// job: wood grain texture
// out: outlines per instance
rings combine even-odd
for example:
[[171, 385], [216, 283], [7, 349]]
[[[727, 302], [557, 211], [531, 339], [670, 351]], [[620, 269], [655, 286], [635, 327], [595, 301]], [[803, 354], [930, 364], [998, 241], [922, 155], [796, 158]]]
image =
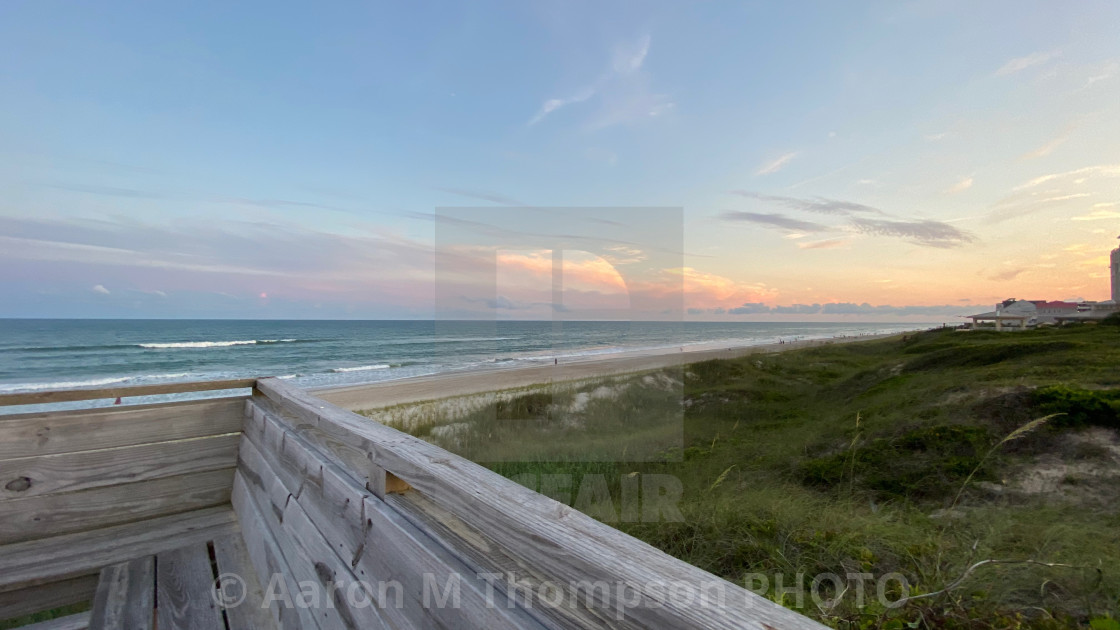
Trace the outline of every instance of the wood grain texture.
[[[440, 448], [322, 401], [277, 379], [261, 379], [256, 390], [282, 410], [280, 414], [289, 427], [339, 465], [364, 475], [369, 460], [401, 478], [419, 493], [477, 531], [489, 533], [516, 557], [525, 571], [565, 585], [584, 581], [626, 585], [635, 603], [617, 610], [603, 606], [603, 611], [639, 626], [666, 628], [780, 628], [799, 629], [824, 628], [820, 624], [680, 560], [570, 508]], [[725, 594], [722, 604], [696, 605], [680, 597], [668, 597], [663, 585], [667, 582], [710, 591], [718, 588]]]
[[264, 518], [250, 494], [244, 472], [240, 469], [235, 477], [232, 498], [234, 508], [240, 519], [247, 552], [263, 588], [273, 616], [282, 630], [302, 629], [313, 630], [320, 627], [317, 619], [308, 609], [297, 606], [286, 606], [280, 596], [284, 592], [290, 596], [299, 592], [298, 583]]
[[512, 598], [522, 599], [528, 595], [533, 604], [534, 613], [552, 628], [586, 628], [635, 629], [647, 627], [627, 618], [617, 618], [609, 602], [596, 598], [594, 602], [587, 601], [587, 593], [563, 589], [559, 592], [547, 590], [549, 601], [541, 601], [540, 593], [553, 581], [550, 576], [537, 574], [520, 558], [515, 549], [506, 546], [500, 539], [501, 533], [479, 531], [426, 499], [419, 492], [387, 497], [386, 503], [407, 520], [415, 525], [444, 548], [453, 550], [475, 575], [516, 576], [517, 589], [512, 591], [504, 577], [493, 584], [495, 601], [504, 606]]
[[236, 516], [229, 505], [216, 507], [44, 539], [0, 546], [0, 593], [84, 575], [96, 574], [102, 567], [195, 542], [204, 542], [219, 536], [239, 532]]
[[161, 553], [156, 556], [157, 564], [156, 593], [159, 630], [214, 630], [225, 626], [213, 595], [215, 576], [212, 570], [208, 548], [205, 543], [197, 543], [192, 545]]
[[98, 575], [87, 575], [12, 591], [0, 592], [0, 620], [4, 620], [27, 615], [77, 603], [91, 601], [98, 583]]
[[0, 460], [134, 445], [239, 432], [243, 423], [244, 397], [89, 410], [79, 410], [0, 417]]
[[40, 404], [105, 399], [193, 392], [230, 390], [252, 388], [256, 379], [236, 379], [229, 380], [201, 381], [125, 387], [59, 390], [6, 394], [0, 395], [0, 406]]
[[148, 555], [108, 566], [101, 570], [90, 616], [90, 630], [150, 630], [153, 626], [155, 576], [155, 556]]
[[232, 467], [236, 467], [239, 432], [222, 435], [86, 451], [12, 459], [0, 461], [0, 499], [21, 498], [88, 489]]
[[[279, 422], [265, 414], [265, 435], [275, 432], [282, 435], [268, 441], [274, 446], [257, 448], [252, 439], [262, 431], [247, 432], [247, 443], [242, 446], [244, 468], [254, 468], [263, 478], [270, 473], [276, 478], [299, 486], [288, 488], [292, 495], [283, 510], [283, 525], [302, 541], [320, 538], [325, 541], [313, 555], [318, 558], [334, 555], [328, 562], [341, 568], [347, 579], [355, 579], [375, 585], [370, 595], [386, 604], [382, 614], [398, 627], [529, 628], [545, 628], [531, 613], [522, 609], [488, 604], [488, 586], [471, 570], [454, 556], [391, 510], [356, 480], [328, 461], [300, 437], [283, 429]], [[439, 607], [437, 592], [442, 593], [450, 580], [458, 580], [459, 605]], [[397, 590], [376, 591], [379, 583], [399, 585], [401, 603], [397, 606]], [[282, 448], [282, 454], [271, 451], [277, 444]]]
[[20, 627], [20, 630], [86, 630], [89, 626], [90, 613], [88, 611]]
[[216, 538], [213, 543], [219, 576], [228, 575], [236, 576], [241, 580], [243, 599], [240, 603], [224, 608], [229, 630], [271, 630], [277, 628], [277, 623], [268, 608], [263, 606], [263, 592], [255, 570], [253, 569], [242, 535], [235, 534]]
[[0, 544], [14, 543], [104, 527], [229, 503], [234, 468], [223, 469], [66, 493], [6, 500], [0, 510]]
[[311, 610], [320, 628], [332, 630], [352, 628], [385, 628], [376, 606], [350, 606], [346, 596], [346, 589], [358, 582], [347, 565], [341, 562], [320, 533], [316, 530], [283, 484], [251, 444], [243, 444], [239, 471], [248, 482], [248, 492], [277, 543], [296, 582], [315, 584], [320, 604]]

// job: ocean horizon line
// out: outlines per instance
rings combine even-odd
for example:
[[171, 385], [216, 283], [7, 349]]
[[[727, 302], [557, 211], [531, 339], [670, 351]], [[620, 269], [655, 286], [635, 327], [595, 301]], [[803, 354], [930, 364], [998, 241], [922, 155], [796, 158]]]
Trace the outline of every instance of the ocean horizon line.
[[244, 318], [126, 317], [0, 317], [0, 321], [156, 321], [211, 322], [412, 322], [499, 323], [647, 323], [670, 324], [680, 323], [691, 324], [734, 324], [738, 323], [751, 324], [841, 324], [845, 325], [858, 324], [914, 324], [919, 325], [926, 324], [937, 325], [949, 322], [942, 320], [872, 320], [860, 319], [838, 320], [799, 319], [777, 320], [745, 319], [710, 320], [674, 319], [443, 319], [421, 318]]

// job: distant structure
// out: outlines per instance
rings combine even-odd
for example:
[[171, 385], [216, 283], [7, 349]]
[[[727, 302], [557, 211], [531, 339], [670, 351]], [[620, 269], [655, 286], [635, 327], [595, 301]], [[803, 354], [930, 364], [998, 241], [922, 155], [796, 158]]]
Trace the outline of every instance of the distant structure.
[[1111, 301], [1120, 305], [1120, 246], [1116, 249], [1112, 250], [1110, 258], [1111, 272]]
[[1057, 323], [1060, 318], [1076, 314], [1078, 311], [1078, 304], [1073, 302], [1057, 301], [1033, 301], [1037, 309], [1037, 324]]
[[972, 327], [976, 328], [987, 325], [994, 325], [997, 330], [1010, 329], [1023, 329], [1040, 325], [1059, 324], [1066, 322], [1075, 322], [1098, 321], [1112, 314], [1120, 311], [1120, 247], [1111, 251], [1110, 260], [1111, 299], [1106, 301], [1085, 301], [1077, 303], [1059, 301], [1007, 299], [996, 305], [994, 311], [969, 316], [972, 320]]
[[1038, 310], [1035, 301], [1019, 300], [1012, 298], [997, 304], [994, 311], [974, 315], [970, 316], [972, 320], [972, 327], [977, 328], [984, 324], [990, 323], [994, 324], [997, 330], [1002, 330], [1006, 327], [1021, 329], [1037, 325], [1038, 321]]

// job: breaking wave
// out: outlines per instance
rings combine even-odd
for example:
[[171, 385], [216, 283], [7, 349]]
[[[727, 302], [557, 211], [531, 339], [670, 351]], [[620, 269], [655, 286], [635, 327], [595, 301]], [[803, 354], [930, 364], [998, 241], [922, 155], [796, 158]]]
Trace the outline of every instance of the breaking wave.
[[297, 342], [297, 339], [273, 339], [271, 340], [245, 340], [223, 341], [202, 341], [180, 342], [156, 343], [145, 343], [137, 344], [139, 347], [149, 349], [182, 349], [189, 348], [193, 349], [250, 345], [260, 345]]
[[374, 364], [376, 365], [371, 365], [351, 367], [343, 367], [331, 369], [330, 372], [340, 373], [362, 371], [379, 370], [392, 368], [392, 366], [388, 364]]

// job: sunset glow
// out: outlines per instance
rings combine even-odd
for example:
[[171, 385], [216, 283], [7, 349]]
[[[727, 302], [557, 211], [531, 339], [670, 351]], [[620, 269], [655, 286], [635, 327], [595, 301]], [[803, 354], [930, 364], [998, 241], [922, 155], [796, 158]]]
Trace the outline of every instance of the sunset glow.
[[[561, 6], [496, 12], [465, 4], [433, 16], [404, 5], [357, 17], [336, 7], [275, 17], [292, 29], [271, 29], [252, 6], [227, 7], [230, 31], [214, 35], [206, 5], [84, 8], [13, 2], [0, 7], [0, 261], [1, 316], [430, 318], [435, 308], [434, 217], [441, 206], [515, 207], [530, 224], [566, 207], [673, 207], [684, 213], [679, 262], [632, 274], [650, 252], [619, 236], [592, 252], [579, 244], [619, 222], [608, 214], [570, 226], [563, 264], [564, 299], [591, 309], [626, 309], [636, 296], [683, 290], [682, 315], [694, 319], [849, 319], [858, 305], [884, 306], [875, 317], [952, 318], [1010, 297], [1053, 300], [1108, 299], [1108, 258], [1120, 229], [1120, 5], [1008, 2], [956, 3], [769, 6], [712, 5], [704, 13], [670, 2], [636, 8]], [[489, 224], [480, 235], [507, 249], [499, 261], [501, 298], [529, 306], [552, 303], [552, 254]], [[548, 309], [532, 307], [511, 315], [550, 318]], [[625, 228], [638, 234], [646, 227], [632, 216]]]

